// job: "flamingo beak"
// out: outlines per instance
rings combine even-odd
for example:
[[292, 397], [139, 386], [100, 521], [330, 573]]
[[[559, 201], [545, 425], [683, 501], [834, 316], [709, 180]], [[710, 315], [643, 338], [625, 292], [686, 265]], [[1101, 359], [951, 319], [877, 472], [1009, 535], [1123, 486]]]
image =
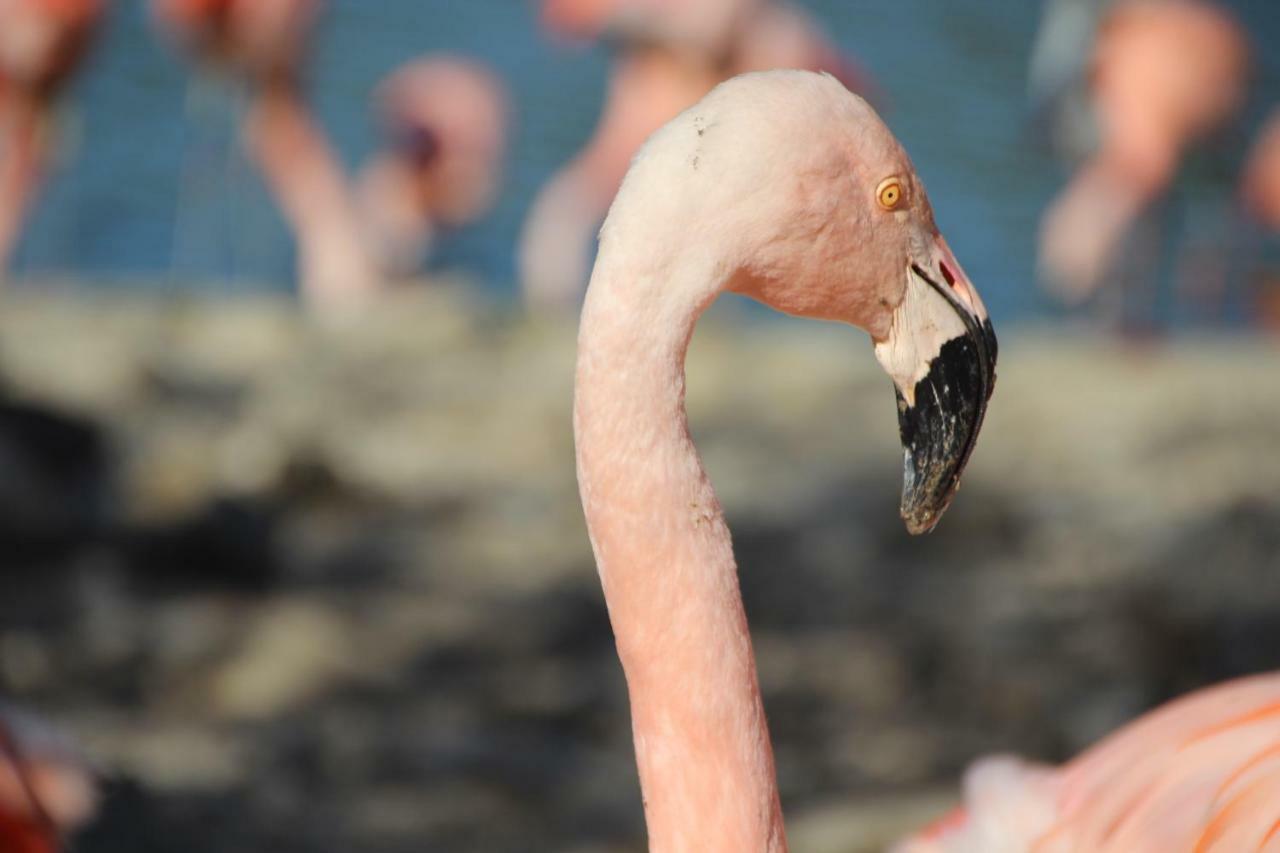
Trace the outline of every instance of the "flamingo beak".
[[915, 262], [907, 273], [908, 285], [902, 302], [894, 312], [892, 332], [875, 347], [878, 360], [894, 380], [898, 406], [900, 433], [904, 451], [904, 481], [900, 513], [910, 534], [931, 532], [950, 504], [958, 488], [961, 475], [975, 445], [994, 385], [997, 342], [989, 319], [975, 290], [939, 239], [940, 260], [936, 265], [944, 284]]

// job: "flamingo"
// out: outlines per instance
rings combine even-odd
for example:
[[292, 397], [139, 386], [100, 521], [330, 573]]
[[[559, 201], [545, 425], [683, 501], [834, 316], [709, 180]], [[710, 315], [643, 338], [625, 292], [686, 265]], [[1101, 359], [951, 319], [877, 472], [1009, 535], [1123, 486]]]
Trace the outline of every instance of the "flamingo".
[[47, 165], [51, 140], [50, 125], [54, 101], [84, 57], [105, 12], [105, 0], [0, 0], [0, 279], [19, 236], [24, 214], [34, 199]]
[[83, 764], [64, 740], [32, 716], [8, 707], [0, 707], [0, 849], [8, 853], [58, 853], [61, 838], [86, 822], [96, 809], [96, 795], [92, 779]]
[[736, 31], [757, 11], [772, 0], [637, 0], [544, 0], [542, 12], [543, 22], [554, 33], [578, 39], [595, 39], [603, 36], [631, 42], [643, 41], [664, 44], [686, 54], [697, 62], [721, 58], [731, 52]]
[[[1249, 152], [1240, 186], [1240, 194], [1246, 210], [1265, 228], [1280, 235], [1280, 107], [1271, 114]], [[1280, 331], [1280, 282], [1276, 282], [1273, 275], [1273, 280], [1264, 283], [1258, 295], [1257, 315], [1264, 327]]]
[[1140, 213], [1167, 190], [1186, 151], [1233, 116], [1243, 102], [1250, 50], [1242, 30], [1224, 10], [1200, 0], [1124, 0], [1115, 4], [1101, 23], [1093, 56], [1092, 97], [1102, 135], [1098, 152], [1081, 168], [1043, 217], [1040, 238], [1041, 264], [1049, 284], [1069, 303], [1082, 302], [1095, 292], [1113, 262], [1121, 240]]
[[1257, 220], [1272, 232], [1280, 233], [1280, 107], [1272, 112], [1249, 152], [1240, 186], [1241, 194], [1246, 207]]
[[249, 79], [254, 95], [244, 123], [244, 144], [266, 179], [297, 239], [300, 287], [305, 300], [322, 310], [341, 308], [368, 297], [380, 287], [379, 278], [359, 227], [353, 195], [341, 166], [324, 133], [312, 117], [301, 92], [300, 71], [308, 37], [321, 9], [321, 0], [154, 0], [155, 17], [170, 37], [202, 59], [237, 71]]
[[358, 187], [359, 206], [373, 252], [385, 274], [407, 275], [420, 266], [430, 249], [437, 228], [462, 226], [480, 217], [492, 206], [498, 191], [507, 135], [508, 95], [496, 74], [477, 62], [457, 57], [436, 56], [407, 62], [378, 85], [375, 101], [386, 141], [382, 151], [361, 171]]
[[591, 241], [637, 149], [650, 134], [726, 78], [745, 71], [787, 67], [832, 71], [854, 86], [865, 89], [868, 79], [836, 50], [813, 21], [795, 6], [763, 0], [700, 0], [694, 3], [665, 0], [547, 0], [543, 8], [544, 27], [556, 34], [578, 39], [608, 36], [618, 47], [608, 82], [604, 110], [591, 140], [537, 195], [523, 226], [518, 249], [519, 276], [526, 301], [533, 306], [555, 308], [574, 304], [580, 299], [587, 277]]
[[[688, 431], [683, 361], [699, 314], [724, 291], [747, 295], [785, 313], [861, 326], [895, 387], [904, 452], [903, 518], [910, 533], [928, 532], [949, 506], [978, 434], [995, 378], [996, 339], [979, 295], [937, 229], [926, 193], [905, 152], [868, 104], [828, 76], [799, 71], [775, 71], [734, 77], [658, 131], [637, 155], [606, 220], [581, 319], [574, 403], [577, 472], [584, 513], [630, 697], [634, 742], [650, 845], [654, 851], [786, 851], [786, 841], [770, 743], [728, 527]], [[901, 844], [902, 853], [1240, 851], [1280, 840], [1280, 675], [1235, 682], [1182, 700], [1129, 726], [1058, 771], [999, 757], [979, 762], [967, 777], [967, 806]]]

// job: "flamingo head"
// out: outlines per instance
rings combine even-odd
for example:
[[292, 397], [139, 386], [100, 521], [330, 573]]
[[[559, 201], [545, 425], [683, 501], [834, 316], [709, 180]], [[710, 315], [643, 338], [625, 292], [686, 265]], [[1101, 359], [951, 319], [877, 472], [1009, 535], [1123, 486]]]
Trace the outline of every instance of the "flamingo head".
[[[669, 245], [683, 264], [705, 264], [704, 276], [789, 314], [844, 322], [869, 331], [877, 358], [895, 384], [905, 461], [901, 513], [910, 533], [932, 530], [952, 500], [980, 429], [995, 380], [996, 338], [980, 297], [938, 230], [925, 189], [903, 149], [871, 107], [830, 76], [800, 71], [771, 71], [734, 77], [656, 134], [641, 152], [614, 203], [611, 221], [642, 200], [648, 212], [651, 245]], [[601, 244], [610, 239], [613, 226], [606, 224]], [[654, 259], [671, 258], [666, 250]]]
[[105, 13], [105, 0], [0, 0], [0, 31], [0, 87], [7, 84], [41, 98], [51, 98], [61, 89], [86, 54]]

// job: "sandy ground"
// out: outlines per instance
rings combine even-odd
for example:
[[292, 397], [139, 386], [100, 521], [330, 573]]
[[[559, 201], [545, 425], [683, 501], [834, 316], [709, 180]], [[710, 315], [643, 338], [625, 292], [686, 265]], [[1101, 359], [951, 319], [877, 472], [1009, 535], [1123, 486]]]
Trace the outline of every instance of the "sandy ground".
[[[569, 423], [573, 324], [528, 321], [472, 304], [447, 286], [344, 322], [306, 323], [283, 301], [217, 303], [17, 294], [0, 309], [0, 690], [58, 721], [79, 739], [105, 777], [103, 817], [76, 842], [75, 851], [640, 851], [644, 835], [624, 695], [576, 497]], [[980, 753], [1007, 749], [1056, 760], [1157, 701], [1210, 681], [1280, 665], [1280, 346], [1256, 339], [1207, 339], [1138, 347], [1032, 328], [1004, 332], [997, 391], [964, 487], [937, 533], [912, 540], [896, 518], [900, 463], [892, 392], [860, 332], [796, 321], [769, 322], [737, 305], [716, 308], [694, 338], [688, 389], [693, 429], [734, 528], [794, 850], [866, 851], [945, 808], [962, 767]]]

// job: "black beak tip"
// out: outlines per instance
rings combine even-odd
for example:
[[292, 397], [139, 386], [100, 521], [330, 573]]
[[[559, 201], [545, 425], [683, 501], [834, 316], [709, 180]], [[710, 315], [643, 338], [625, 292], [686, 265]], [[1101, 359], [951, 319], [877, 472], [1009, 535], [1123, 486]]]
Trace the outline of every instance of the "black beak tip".
[[951, 503], [981, 427], [994, 381], [994, 337], [988, 322], [984, 328], [948, 341], [931, 363], [928, 374], [919, 380], [913, 394], [914, 404], [908, 404], [901, 391], [897, 389], [900, 432], [904, 451], [904, 473], [901, 514], [908, 533], [919, 536], [933, 530]]

